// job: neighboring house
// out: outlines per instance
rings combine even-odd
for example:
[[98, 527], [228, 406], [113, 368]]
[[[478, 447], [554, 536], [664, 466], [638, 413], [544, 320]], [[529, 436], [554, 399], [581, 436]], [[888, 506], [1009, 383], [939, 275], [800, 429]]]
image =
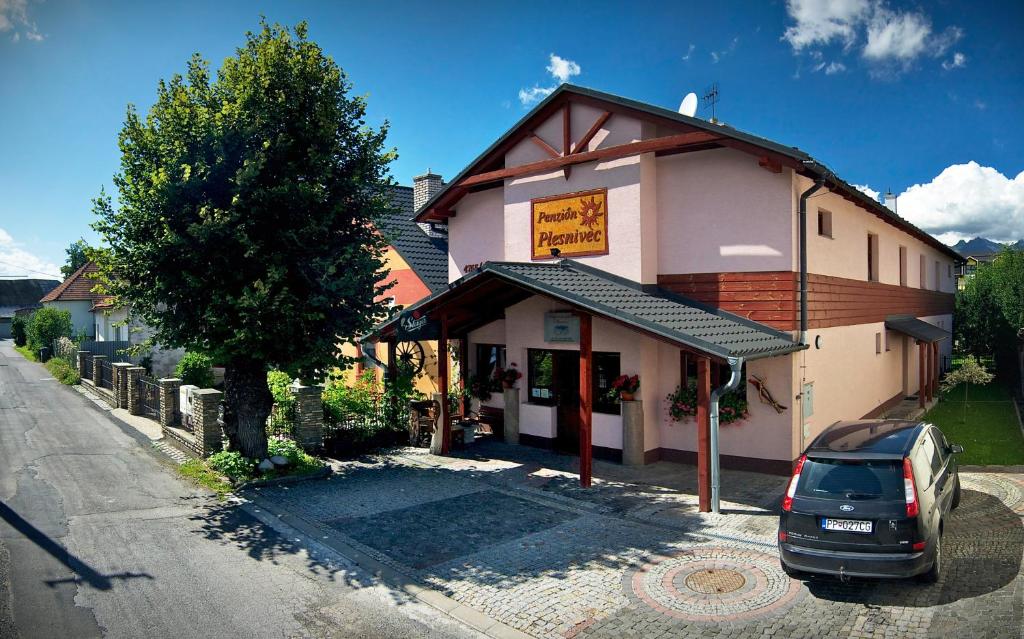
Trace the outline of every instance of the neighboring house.
[[[414, 177], [414, 187], [400, 186], [390, 187], [394, 212], [388, 216], [381, 231], [390, 241], [384, 255], [385, 268], [389, 270], [389, 280], [395, 284], [385, 293], [392, 307], [408, 307], [428, 296], [445, 288], [448, 282], [447, 228], [443, 225], [435, 223], [417, 224], [413, 219], [415, 210], [443, 187], [442, 177], [428, 171], [425, 175]], [[398, 354], [409, 359], [419, 367], [422, 361], [422, 369], [416, 380], [416, 388], [428, 396], [437, 392], [437, 340], [423, 340], [403, 344], [399, 349]], [[365, 353], [364, 363], [357, 366], [354, 372], [360, 375], [367, 365], [377, 369], [377, 378], [381, 379], [388, 360], [387, 349], [379, 349], [375, 352]], [[348, 356], [359, 356], [359, 350], [347, 343], [341, 351]]]
[[0, 339], [6, 339], [11, 338], [11, 321], [15, 315], [23, 315], [39, 306], [39, 299], [54, 289], [60, 282], [55, 280], [19, 278], [17, 279], [0, 279]]
[[[417, 221], [448, 224], [449, 286], [409, 309], [436, 323], [470, 355], [466, 374], [489, 369], [497, 357], [520, 365], [519, 393], [493, 398], [518, 420], [519, 443], [580, 453], [582, 470], [592, 454], [639, 464], [660, 460], [698, 462], [702, 508], [706, 508], [711, 404], [706, 390], [723, 385], [735, 368], [740, 391], [746, 394], [749, 416], [719, 429], [722, 466], [786, 473], [809, 441], [836, 420], [878, 416], [919, 391], [923, 403], [937, 380], [939, 354], [949, 354], [955, 284], [953, 265], [961, 258], [951, 249], [842, 180], [805, 152], [724, 126], [582, 87], [563, 84], [418, 210]], [[619, 374], [638, 374], [642, 384], [626, 421], [619, 403], [607, 400], [610, 383]], [[697, 384], [697, 420], [672, 421], [668, 397], [681, 384]], [[377, 326], [376, 338], [390, 343], [398, 340], [398, 319]], [[801, 273], [806, 273], [807, 293], [801, 301]], [[801, 220], [807, 241], [802, 252]]]
[[992, 253], [980, 253], [964, 256], [963, 260], [957, 267], [956, 273], [957, 285], [957, 290], [964, 290], [967, 280], [974, 275], [979, 265], [992, 262], [999, 254], [997, 251]]
[[[128, 307], [114, 307], [110, 297], [93, 292], [96, 283], [90, 275], [98, 272], [98, 267], [90, 261], [39, 301], [43, 305], [71, 312], [74, 335], [86, 335], [87, 341], [82, 345], [85, 350], [92, 349], [109, 356], [113, 351], [123, 356], [122, 349], [140, 344], [151, 337], [152, 331], [147, 325], [130, 315]], [[142, 355], [131, 356], [131, 360], [138, 362], [148, 355], [154, 377], [171, 376], [184, 351], [180, 349], [168, 349], [154, 345]]]

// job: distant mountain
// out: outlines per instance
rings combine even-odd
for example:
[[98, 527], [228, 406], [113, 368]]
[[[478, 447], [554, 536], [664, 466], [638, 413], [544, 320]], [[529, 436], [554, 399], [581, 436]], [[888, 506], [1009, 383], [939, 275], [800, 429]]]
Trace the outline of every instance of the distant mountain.
[[[969, 240], [962, 240], [952, 246], [953, 250], [964, 256], [999, 252], [1006, 245], [1002, 243], [979, 237]], [[1019, 250], [1024, 250], [1024, 239], [1009, 245], [1010, 247]]]

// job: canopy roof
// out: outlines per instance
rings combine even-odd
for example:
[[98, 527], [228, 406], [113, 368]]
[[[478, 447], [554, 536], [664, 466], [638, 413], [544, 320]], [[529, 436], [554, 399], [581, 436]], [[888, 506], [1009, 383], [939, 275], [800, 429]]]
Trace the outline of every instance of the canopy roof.
[[886, 318], [885, 323], [886, 328], [899, 332], [924, 342], [935, 342], [950, 338], [950, 333], [934, 325], [909, 315], [891, 315]]
[[[450, 284], [446, 290], [435, 294], [410, 307], [435, 319], [447, 315], [450, 336], [458, 336], [504, 316], [504, 308], [537, 294], [562, 301], [576, 309], [621, 324], [680, 347], [723, 360], [733, 356], [751, 359], [781, 355], [807, 348], [792, 339], [788, 334], [736, 315], [714, 308], [650, 285], [645, 286], [571, 260], [551, 263], [486, 262], [473, 272]], [[386, 339], [395, 337], [398, 321], [397, 316], [378, 326], [373, 334]]]

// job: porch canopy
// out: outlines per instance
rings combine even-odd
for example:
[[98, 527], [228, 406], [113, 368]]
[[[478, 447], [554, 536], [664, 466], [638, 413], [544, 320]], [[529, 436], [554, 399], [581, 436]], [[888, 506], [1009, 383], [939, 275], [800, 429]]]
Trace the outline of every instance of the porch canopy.
[[919, 347], [919, 384], [918, 401], [919, 407], [924, 408], [927, 402], [931, 401], [937, 393], [939, 374], [939, 365], [938, 342], [950, 338], [950, 333], [939, 327], [910, 315], [891, 315], [886, 317], [885, 324], [886, 329], [895, 331], [913, 338]]
[[[749, 360], [782, 355], [807, 348], [786, 333], [745, 318], [697, 302], [652, 285], [643, 285], [567, 259], [556, 262], [532, 263], [504, 262], [486, 262], [445, 289], [415, 304], [404, 312], [440, 321], [440, 342], [438, 352], [445, 353], [448, 339], [459, 338], [464, 341], [470, 331], [503, 317], [506, 308], [537, 294], [566, 303], [580, 316], [580, 450], [581, 484], [590, 485], [590, 431], [592, 406], [590, 397], [592, 316], [600, 317], [677, 347], [683, 352], [695, 355], [698, 363], [698, 389], [709, 386], [709, 361]], [[446, 358], [439, 358], [439, 386], [442, 395], [443, 453], [448, 453], [450, 424], [447, 399], [448, 375]], [[399, 316], [379, 325], [364, 341], [386, 341], [391, 351], [399, 337]], [[707, 417], [710, 391], [700, 393], [698, 423], [702, 414]], [[707, 456], [702, 448], [698, 453], [699, 467], [703, 467]]]

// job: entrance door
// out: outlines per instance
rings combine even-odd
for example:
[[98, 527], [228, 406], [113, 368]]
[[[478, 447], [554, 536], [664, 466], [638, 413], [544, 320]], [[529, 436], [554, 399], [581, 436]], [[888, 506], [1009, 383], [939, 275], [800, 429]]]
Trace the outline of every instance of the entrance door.
[[557, 430], [555, 443], [556, 449], [562, 452], [579, 454], [579, 353], [575, 351], [564, 351], [554, 350], [553, 373], [557, 406]]

